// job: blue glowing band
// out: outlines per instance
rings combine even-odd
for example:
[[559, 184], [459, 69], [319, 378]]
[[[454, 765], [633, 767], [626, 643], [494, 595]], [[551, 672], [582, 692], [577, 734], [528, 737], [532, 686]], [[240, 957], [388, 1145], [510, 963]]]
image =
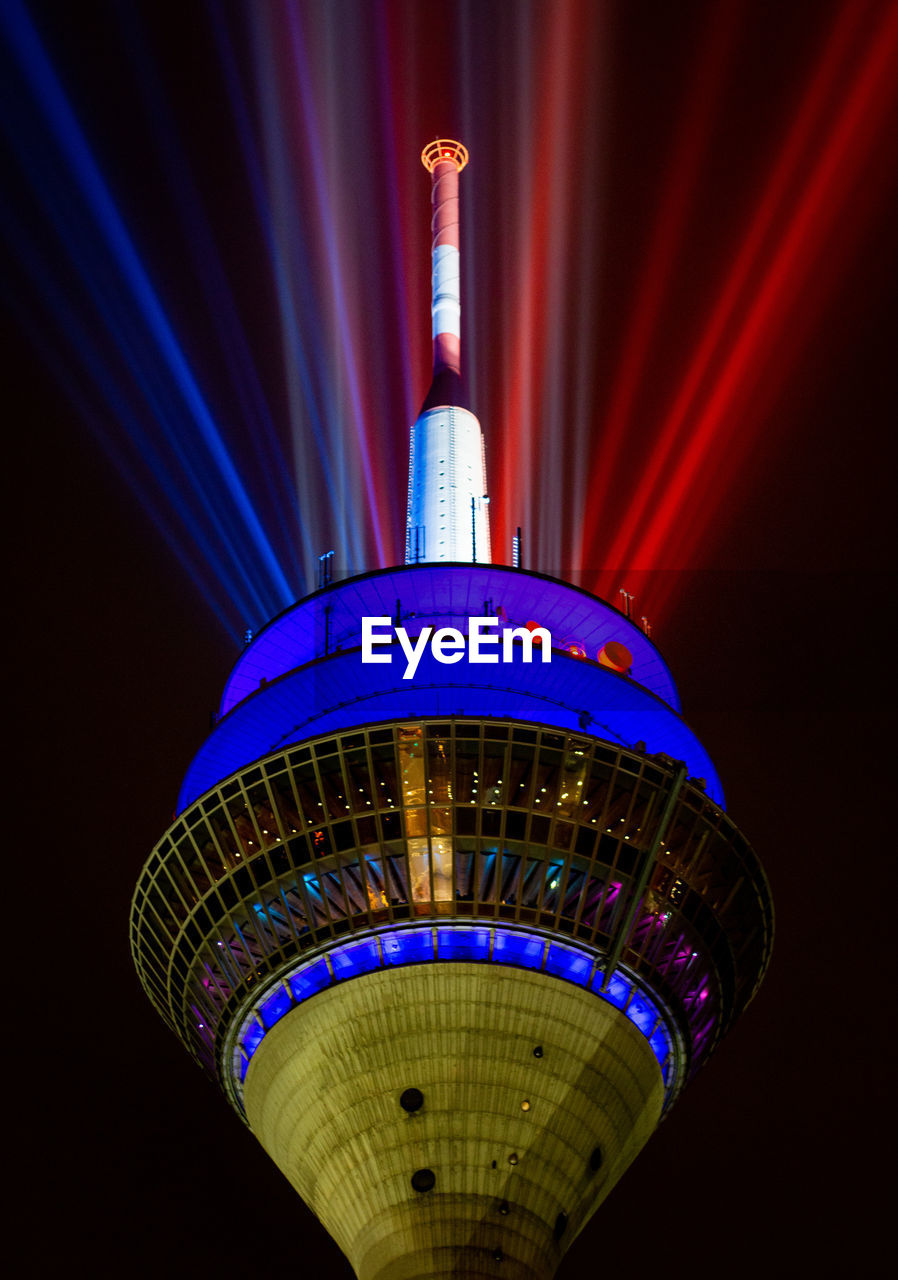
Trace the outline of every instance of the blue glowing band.
[[507, 719], [582, 733], [632, 749], [641, 741], [647, 754], [662, 753], [686, 763], [689, 775], [706, 779], [707, 794], [723, 806], [723, 793], [714, 765], [695, 735], [671, 707], [635, 682], [593, 663], [586, 663], [564, 653], [555, 653], [551, 664], [474, 665], [464, 657], [454, 666], [441, 665], [429, 650], [421, 658], [414, 680], [403, 680], [404, 661], [382, 666], [362, 664], [360, 650], [338, 653], [290, 673], [239, 704], [214, 730], [190, 765], [177, 803], [179, 812], [218, 783], [257, 760], [312, 737], [382, 722], [462, 717]]
[[641, 630], [612, 606], [577, 587], [545, 576], [499, 565], [416, 565], [375, 571], [343, 582], [300, 601], [269, 622], [240, 656], [228, 680], [218, 712], [223, 716], [265, 684], [332, 651], [360, 646], [363, 616], [394, 615], [398, 607], [404, 625], [465, 626], [466, 620], [489, 604], [510, 625], [520, 625], [532, 619], [548, 629], [560, 648], [576, 640], [591, 660], [608, 641], [621, 642], [633, 655], [632, 679], [678, 711], [680, 704], [674, 681], [659, 652]]
[[384, 932], [344, 944], [294, 969], [256, 1005], [238, 1034], [233, 1065], [235, 1076], [242, 1086], [251, 1060], [268, 1031], [290, 1011], [324, 989], [380, 969], [439, 961], [485, 962], [528, 969], [566, 980], [586, 989], [621, 1011], [646, 1038], [662, 1070], [665, 1087], [669, 1090], [676, 1072], [672, 1038], [659, 1005], [628, 975], [617, 969], [603, 991], [604, 976], [599, 956], [574, 946], [520, 930], [477, 925], [454, 926], [427, 926]]

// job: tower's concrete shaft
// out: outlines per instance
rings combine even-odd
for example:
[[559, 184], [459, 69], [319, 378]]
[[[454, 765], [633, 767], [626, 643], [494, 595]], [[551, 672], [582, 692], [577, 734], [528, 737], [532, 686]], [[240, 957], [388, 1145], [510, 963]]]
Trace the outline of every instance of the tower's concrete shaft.
[[[426, 1280], [501, 1276], [506, 1280], [549, 1280], [571, 1241], [640, 1150], [658, 1123], [663, 1103], [662, 1073], [646, 1039], [621, 1012], [582, 989], [545, 974], [468, 963], [434, 964], [372, 973], [327, 991], [287, 1015], [266, 1037], [249, 1067], [245, 1095], [247, 1117], [256, 1136], [349, 1258], [360, 1280]], [[399, 1102], [407, 1089], [424, 1096], [419, 1108], [410, 1112]]]

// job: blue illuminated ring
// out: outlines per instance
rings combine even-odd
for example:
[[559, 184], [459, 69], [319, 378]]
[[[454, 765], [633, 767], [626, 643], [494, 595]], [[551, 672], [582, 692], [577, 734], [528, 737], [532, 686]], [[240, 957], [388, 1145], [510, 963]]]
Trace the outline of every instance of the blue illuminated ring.
[[290, 969], [252, 1008], [240, 1023], [231, 1054], [231, 1073], [236, 1096], [242, 1105], [243, 1084], [251, 1060], [268, 1032], [288, 1013], [318, 993], [337, 984], [379, 970], [438, 961], [486, 962], [543, 972], [581, 986], [624, 1013], [648, 1041], [661, 1069], [667, 1095], [666, 1106], [672, 1100], [679, 1056], [676, 1039], [661, 1005], [629, 974], [617, 967], [605, 990], [601, 956], [528, 930], [479, 925], [432, 925], [386, 930], [339, 945]]

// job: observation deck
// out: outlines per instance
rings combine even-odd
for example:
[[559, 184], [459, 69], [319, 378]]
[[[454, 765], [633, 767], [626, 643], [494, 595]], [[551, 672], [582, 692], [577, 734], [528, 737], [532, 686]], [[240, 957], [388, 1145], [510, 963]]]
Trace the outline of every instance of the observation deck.
[[[178, 801], [179, 811], [246, 763], [319, 733], [405, 718], [457, 716], [472, 712], [551, 724], [560, 729], [590, 733], [620, 745], [664, 753], [686, 763], [688, 776], [703, 780], [706, 791], [719, 805], [724, 803], [722, 787], [707, 752], [679, 714], [675, 684], [659, 652], [638, 627], [611, 606], [584, 591], [546, 576], [498, 566], [414, 566], [370, 573], [331, 586], [295, 604], [263, 629], [239, 658], [225, 688], [217, 725], [189, 767]], [[413, 679], [404, 679], [405, 662], [396, 641], [390, 665], [362, 663], [362, 617], [387, 617], [416, 637], [424, 627], [454, 627], [467, 636], [471, 616], [494, 616], [498, 631], [536, 623], [550, 631], [553, 643], [552, 662], [473, 664], [465, 654], [452, 666], [441, 665], [427, 649]], [[598, 657], [613, 644], [622, 645], [633, 661], [627, 673], [609, 669]]]
[[[649, 1033], [664, 1029], [663, 1067], [668, 1104], [751, 997], [767, 962], [773, 930], [770, 897], [758, 860], [718, 803], [663, 751], [640, 750], [548, 719], [532, 721], [500, 714], [520, 691], [493, 687], [495, 715], [420, 715], [360, 724], [368, 698], [352, 702], [351, 728], [301, 735], [280, 749], [239, 761], [181, 813], [148, 862], [134, 898], [132, 941], [137, 967], [153, 1003], [202, 1064], [221, 1080], [236, 1106], [258, 1029], [271, 1024], [273, 1007], [291, 1008], [307, 959], [322, 959], [329, 986], [380, 956], [387, 935], [411, 963], [423, 962], [408, 930], [431, 919], [434, 948], [426, 960], [441, 958], [438, 929], [454, 923], [484, 926], [475, 960], [499, 964], [508, 933], [542, 939], [549, 947], [539, 960], [603, 996], [604, 980], [618, 974], [659, 1011]], [[353, 581], [302, 602], [268, 626], [238, 660], [224, 697], [233, 709], [210, 738], [213, 743], [247, 706], [282, 707], [294, 657], [306, 658], [328, 599], [340, 618], [342, 587], [372, 607], [397, 585], [393, 574]], [[624, 634], [657, 680], [665, 670], [645, 637], [612, 608], [550, 580], [536, 613], [551, 623], [571, 595], [583, 608], [572, 620], [591, 641]], [[560, 653], [525, 668], [534, 682], [585, 677], [627, 688], [628, 678]], [[396, 571], [423, 606], [439, 572], [417, 567]], [[305, 675], [323, 661], [341, 670], [360, 659], [355, 645], [300, 665]], [[426, 703], [432, 669], [406, 691], [411, 702]], [[367, 949], [325, 959], [343, 940], [365, 937]], [[481, 571], [492, 584], [506, 576], [520, 588], [523, 575], [490, 567]], [[679, 718], [653, 695], [661, 730]], [[453, 618], [449, 594], [439, 615], [425, 610], [419, 620]], [[261, 690], [233, 702], [262, 669]], [[330, 687], [318, 675], [305, 686], [314, 693]], [[319, 706], [319, 720], [331, 726], [333, 711]]]
[[[439, 1183], [467, 1207], [455, 1236], [466, 1240], [497, 1202], [473, 1153], [510, 1143], [509, 1101], [456, 1118], [457, 1097], [444, 1080], [447, 1059], [490, 1098], [506, 1079], [553, 1115], [536, 1063], [545, 1053], [571, 1073], [562, 1093], [576, 1118], [569, 1140], [555, 1149], [555, 1121], [528, 1130], [529, 1180], [501, 1193], [530, 1232], [516, 1276], [550, 1276], [560, 1255], [550, 1222], [582, 1225], [756, 991], [769, 959], [774, 927], [770, 894], [757, 857], [725, 812], [714, 766], [679, 714], [676, 689], [658, 650], [629, 619], [603, 601], [557, 580], [498, 565], [410, 566], [350, 578], [302, 600], [268, 624], [240, 655], [224, 691], [219, 722], [187, 772], [177, 818], [144, 867], [133, 901], [130, 942], [141, 981], [159, 1013], [224, 1092], [344, 1249], [363, 1280], [393, 1274], [378, 1223], [394, 1223], [401, 1257], [421, 1224], [415, 1198]], [[428, 650], [410, 681], [396, 642], [391, 665], [361, 662], [362, 617], [384, 617], [417, 636], [425, 626], [468, 630], [471, 617], [490, 617], [501, 629], [538, 624], [552, 633], [551, 659], [478, 665], [466, 655], [445, 666]], [[369, 1182], [390, 1188], [389, 1214], [369, 1207], [366, 1228], [347, 1235], [361, 1151], [357, 1134], [332, 1132], [314, 1160], [294, 1148], [319, 1149], [309, 1123], [329, 1125], [328, 1103], [318, 1094], [335, 1061], [357, 1063], [360, 1074], [335, 1084], [345, 1107], [366, 1106], [390, 1151]], [[431, 1108], [424, 1163], [418, 1170], [395, 1100], [411, 1079]], [[461, 1165], [444, 1145], [456, 1125], [466, 1156]], [[472, 1060], [458, 1058], [473, 1025], [479, 1047]], [[610, 669], [600, 657], [628, 654], [627, 670]], [[443, 1210], [431, 1208], [431, 1231], [444, 1230]], [[428, 1254], [419, 1275], [444, 1274]], [[315, 1199], [322, 1177], [334, 1183], [328, 1197]], [[453, 1245], [447, 1277], [462, 1256]]]

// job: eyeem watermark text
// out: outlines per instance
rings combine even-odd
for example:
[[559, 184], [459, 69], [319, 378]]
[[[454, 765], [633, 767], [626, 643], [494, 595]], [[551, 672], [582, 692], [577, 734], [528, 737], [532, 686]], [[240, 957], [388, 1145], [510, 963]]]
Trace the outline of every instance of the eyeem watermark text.
[[[406, 667], [402, 679], [412, 679], [428, 643], [437, 662], [448, 665], [461, 661], [466, 651], [469, 663], [492, 664], [520, 661], [532, 663], [534, 641], [539, 645], [543, 664], [551, 662], [552, 637], [547, 628], [507, 627], [494, 617], [473, 617], [469, 619], [468, 635], [453, 627], [435, 628], [428, 625], [412, 640], [404, 627], [394, 626], [389, 616], [362, 616], [362, 663], [392, 663], [393, 653], [375, 653], [376, 646], [390, 646], [397, 638], [406, 659]], [[519, 642], [521, 648], [515, 653], [515, 642]]]

